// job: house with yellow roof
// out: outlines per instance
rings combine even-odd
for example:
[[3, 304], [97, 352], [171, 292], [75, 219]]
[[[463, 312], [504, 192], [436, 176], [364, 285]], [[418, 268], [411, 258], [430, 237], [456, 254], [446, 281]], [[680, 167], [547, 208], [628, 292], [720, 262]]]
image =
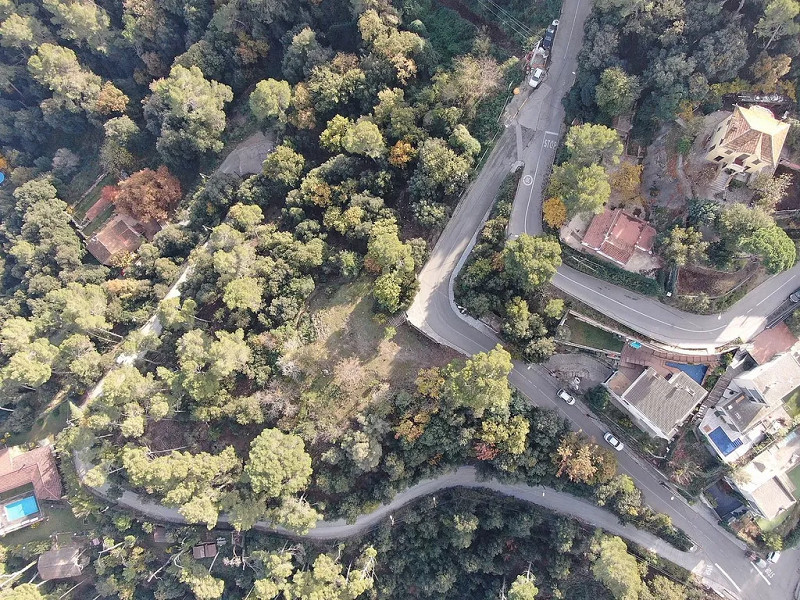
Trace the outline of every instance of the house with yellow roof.
[[735, 105], [732, 113], [718, 125], [708, 141], [706, 159], [719, 165], [720, 170], [739, 179], [746, 181], [761, 173], [772, 175], [776, 169], [790, 125], [775, 118], [768, 108], [756, 105], [746, 107]]

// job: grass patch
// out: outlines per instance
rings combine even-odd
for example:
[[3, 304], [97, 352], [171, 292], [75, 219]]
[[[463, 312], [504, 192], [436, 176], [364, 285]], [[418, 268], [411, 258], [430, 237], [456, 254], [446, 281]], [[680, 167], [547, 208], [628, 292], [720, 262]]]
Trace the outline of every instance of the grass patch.
[[75, 204], [71, 206], [71, 210], [76, 222], [80, 223], [84, 218], [88, 210], [99, 200], [102, 189], [108, 185], [112, 185], [116, 183], [115, 176], [107, 175], [87, 194]]
[[758, 518], [755, 520], [762, 532], [768, 533], [780, 528], [781, 525], [785, 522], [792, 512], [791, 510], [787, 510], [771, 520], [767, 520], [762, 518]]
[[650, 296], [661, 296], [664, 291], [658, 281], [639, 274], [626, 271], [611, 264], [581, 253], [562, 243], [562, 260], [565, 265], [610, 283], [616, 284], [639, 293]]
[[792, 418], [800, 414], [800, 387], [784, 399], [784, 408]]
[[787, 476], [794, 486], [794, 495], [796, 499], [800, 494], [800, 464], [792, 469], [788, 473], [787, 471]]
[[608, 350], [618, 352], [622, 351], [625, 342], [618, 336], [610, 332], [575, 318], [571, 315], [564, 321], [569, 333], [568, 341], [599, 350]]
[[45, 520], [23, 529], [10, 533], [3, 538], [3, 544], [7, 546], [22, 545], [32, 542], [48, 540], [55, 533], [69, 532], [80, 533], [86, 531], [88, 527], [79, 519], [75, 517], [69, 507], [59, 506], [43, 506], [42, 510], [45, 515]]

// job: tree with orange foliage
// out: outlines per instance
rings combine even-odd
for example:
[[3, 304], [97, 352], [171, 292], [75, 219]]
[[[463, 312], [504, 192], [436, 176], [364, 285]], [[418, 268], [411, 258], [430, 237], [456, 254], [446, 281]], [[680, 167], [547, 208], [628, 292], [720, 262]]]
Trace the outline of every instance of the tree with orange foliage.
[[143, 222], [156, 221], [167, 219], [170, 213], [177, 205], [181, 197], [181, 188], [179, 180], [168, 171], [167, 167], [162, 165], [155, 171], [148, 169], [144, 169], [133, 174], [118, 185], [118, 194], [112, 199], [117, 208]]
[[557, 197], [551, 197], [544, 201], [542, 208], [543, 214], [543, 219], [548, 226], [556, 230], [565, 224], [567, 216], [567, 212], [566, 207], [561, 199]]

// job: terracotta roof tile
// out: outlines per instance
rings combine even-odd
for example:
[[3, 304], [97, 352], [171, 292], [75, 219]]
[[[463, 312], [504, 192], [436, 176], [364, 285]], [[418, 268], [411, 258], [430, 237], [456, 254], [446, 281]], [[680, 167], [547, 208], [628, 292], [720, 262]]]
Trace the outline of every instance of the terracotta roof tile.
[[107, 264], [114, 255], [123, 251], [132, 252], [138, 249], [142, 242], [142, 236], [132, 228], [125, 217], [120, 215], [115, 215], [107, 224], [92, 237], [87, 244], [87, 249], [101, 264]]
[[611, 210], [607, 209], [602, 214], [595, 216], [586, 233], [582, 242], [585, 245], [623, 264], [628, 262], [637, 248], [649, 252], [652, 248], [656, 233], [655, 229], [646, 222], [631, 215], [620, 209]]
[[12, 490], [23, 485], [32, 484], [37, 498], [43, 500], [59, 500], [63, 494], [61, 479], [50, 447], [40, 447], [30, 451], [15, 455], [7, 451], [11, 458], [10, 464], [0, 464], [0, 467], [6, 467], [0, 474], [0, 493]]

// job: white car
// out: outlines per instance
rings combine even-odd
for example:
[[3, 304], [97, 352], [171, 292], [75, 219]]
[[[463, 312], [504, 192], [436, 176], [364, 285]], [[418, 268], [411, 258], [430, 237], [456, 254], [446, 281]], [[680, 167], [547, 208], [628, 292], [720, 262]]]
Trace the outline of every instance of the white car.
[[545, 70], [538, 68], [533, 71], [529, 80], [529, 85], [534, 89], [536, 89], [544, 78]]
[[616, 450], [620, 451], [624, 448], [624, 444], [618, 439], [610, 432], [604, 433], [603, 439]]
[[557, 394], [558, 397], [563, 400], [566, 404], [571, 405], [575, 405], [575, 398], [564, 389], [560, 389]]
[[777, 563], [781, 555], [781, 551], [774, 551], [769, 554], [768, 553], [767, 560], [771, 563]]

